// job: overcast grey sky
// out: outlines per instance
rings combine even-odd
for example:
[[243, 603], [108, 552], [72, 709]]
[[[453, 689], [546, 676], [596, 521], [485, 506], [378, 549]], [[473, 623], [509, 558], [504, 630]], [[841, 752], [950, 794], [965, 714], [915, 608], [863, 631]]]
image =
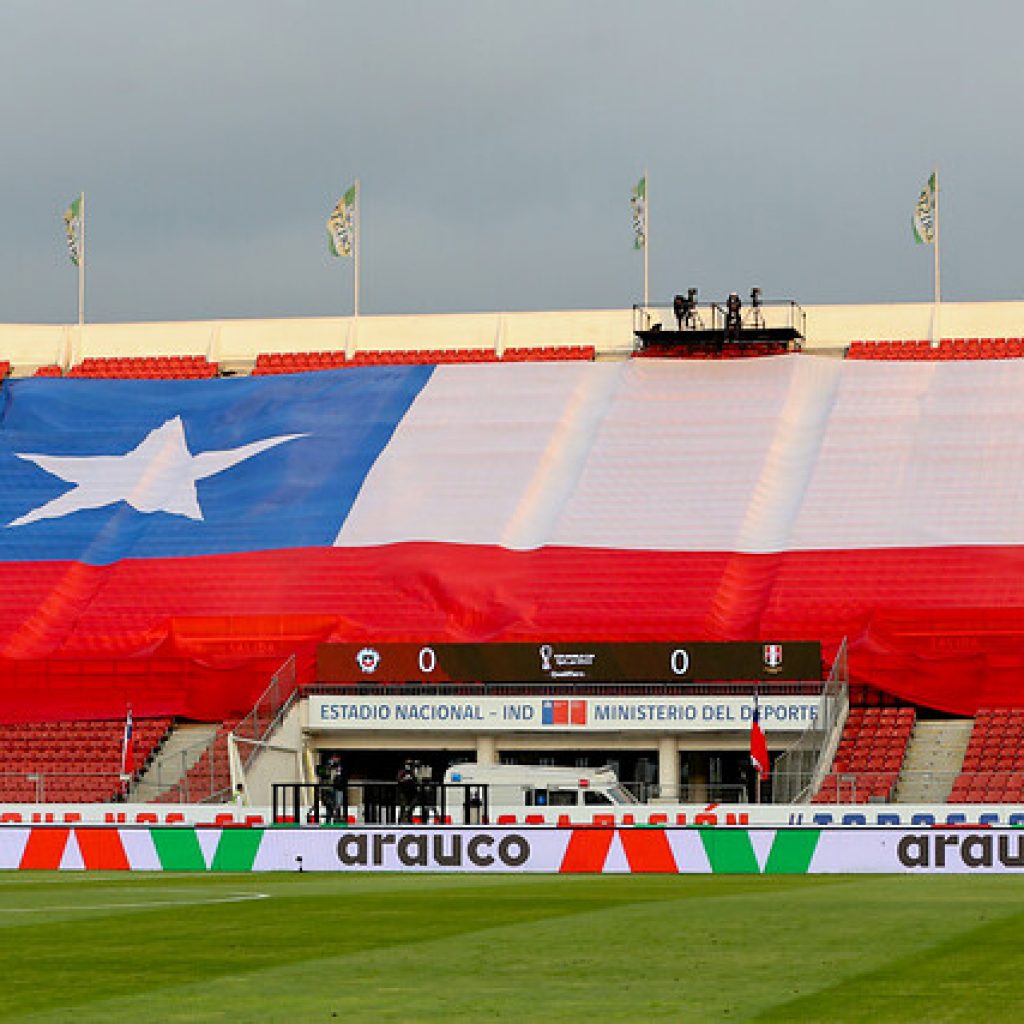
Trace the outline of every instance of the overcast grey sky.
[[632, 247], [628, 192], [646, 166], [650, 180], [652, 301], [694, 284], [708, 300], [759, 283], [768, 295], [811, 303], [928, 300], [932, 289], [931, 250], [912, 244], [910, 212], [933, 164], [940, 166], [943, 297], [964, 300], [1024, 298], [1021, 99], [1024, 94], [1024, 5], [1017, 0], [832, 2], [828, 0], [631, 0], [377, 0], [0, 0], [0, 321], [68, 322], [76, 317], [76, 277], [63, 241], [61, 214], [81, 188], [88, 205], [88, 317], [94, 321], [349, 314], [352, 307], [351, 264], [328, 256], [325, 216], [354, 177], [362, 180], [362, 311], [372, 313], [629, 306], [642, 295], [642, 258]]

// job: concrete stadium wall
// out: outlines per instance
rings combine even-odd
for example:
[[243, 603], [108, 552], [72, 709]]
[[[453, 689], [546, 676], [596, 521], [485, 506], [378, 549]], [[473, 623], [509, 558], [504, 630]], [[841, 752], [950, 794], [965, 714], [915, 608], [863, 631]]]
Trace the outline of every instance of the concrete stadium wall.
[[936, 338], [1024, 337], [1024, 302], [960, 303], [942, 303], [940, 308], [937, 329], [933, 335], [934, 306], [930, 303], [916, 303], [853, 306], [843, 305], [806, 307], [808, 323], [808, 348], [828, 348], [848, 345], [852, 340], [914, 340]]
[[[439, 349], [486, 349], [502, 353], [505, 348], [564, 345], [594, 345], [600, 357], [624, 357], [632, 350], [634, 317], [630, 309], [600, 310], [388, 316], [197, 321], [74, 325], [0, 324], [0, 358], [10, 361], [17, 375], [31, 374], [39, 366], [55, 364], [70, 366], [88, 356], [203, 355], [230, 368], [246, 370], [261, 352], [342, 351], [346, 352]], [[933, 324], [934, 310], [930, 303], [806, 306], [806, 348], [810, 351], [833, 351], [845, 348], [852, 340], [921, 339], [938, 337], [1024, 337], [1024, 302], [943, 303], [938, 325]], [[651, 307], [650, 320], [670, 326], [674, 323], [669, 307]], [[769, 307], [767, 313], [770, 324], [789, 314]], [[710, 321], [708, 309], [701, 312]]]

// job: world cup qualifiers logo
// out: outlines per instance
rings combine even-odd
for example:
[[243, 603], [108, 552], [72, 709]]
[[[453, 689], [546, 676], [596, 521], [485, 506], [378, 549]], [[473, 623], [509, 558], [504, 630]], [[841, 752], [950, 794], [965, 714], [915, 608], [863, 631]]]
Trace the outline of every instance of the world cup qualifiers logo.
[[360, 650], [356, 656], [357, 663], [361, 671], [365, 674], [369, 675], [374, 673], [379, 665], [380, 661], [380, 655], [378, 651], [372, 648], [367, 647]]
[[539, 653], [542, 671], [549, 672], [552, 670], [552, 660], [553, 650], [552, 646], [548, 644], [544, 644], [539, 647]]

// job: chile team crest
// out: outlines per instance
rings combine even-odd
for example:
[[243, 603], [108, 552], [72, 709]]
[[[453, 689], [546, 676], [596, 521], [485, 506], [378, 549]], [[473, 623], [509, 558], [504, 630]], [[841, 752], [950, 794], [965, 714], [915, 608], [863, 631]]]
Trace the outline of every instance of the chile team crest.
[[362, 649], [357, 653], [356, 658], [357, 663], [361, 671], [365, 674], [373, 674], [379, 665], [381, 658], [379, 653], [375, 648], [367, 647]]

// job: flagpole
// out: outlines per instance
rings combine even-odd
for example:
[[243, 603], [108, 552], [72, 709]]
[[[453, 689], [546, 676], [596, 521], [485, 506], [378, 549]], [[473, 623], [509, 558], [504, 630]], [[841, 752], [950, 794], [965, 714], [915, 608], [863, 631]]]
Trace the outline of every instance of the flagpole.
[[80, 194], [80, 215], [81, 249], [79, 254], [78, 269], [78, 323], [81, 328], [84, 324], [85, 280], [86, 232], [85, 197], [83, 190]]
[[353, 257], [354, 278], [353, 291], [354, 295], [353, 310], [354, 319], [359, 317], [360, 272], [361, 242], [360, 233], [361, 209], [361, 187], [359, 179], [355, 179], [354, 227], [354, 250]]
[[936, 314], [941, 300], [940, 277], [940, 263], [939, 210], [939, 178], [937, 165], [934, 169], [935, 183], [935, 193], [934, 228], [935, 232], [934, 255], [934, 282]]
[[940, 307], [941, 297], [939, 221], [939, 186], [938, 169], [937, 165], [933, 168], [934, 186], [933, 202], [934, 254], [934, 297], [932, 331], [932, 346], [937, 348], [941, 343], [941, 326]]
[[[759, 766], [755, 770], [756, 779], [755, 802], [757, 805], [761, 805], [761, 771]], [[759, 687], [755, 681], [755, 709], [757, 709], [759, 705], [758, 699], [759, 693]]]
[[[644, 189], [645, 193], [644, 202], [644, 301], [645, 321], [648, 317], [648, 303], [649, 299], [648, 284], [649, 223], [650, 202], [649, 197], [649, 178], [646, 166], [644, 172]], [[650, 326], [648, 321], [644, 326]]]
[[130, 702], [127, 706], [126, 717], [123, 736], [120, 773], [122, 781], [127, 781], [134, 771], [133, 744], [133, 731], [132, 708]]

